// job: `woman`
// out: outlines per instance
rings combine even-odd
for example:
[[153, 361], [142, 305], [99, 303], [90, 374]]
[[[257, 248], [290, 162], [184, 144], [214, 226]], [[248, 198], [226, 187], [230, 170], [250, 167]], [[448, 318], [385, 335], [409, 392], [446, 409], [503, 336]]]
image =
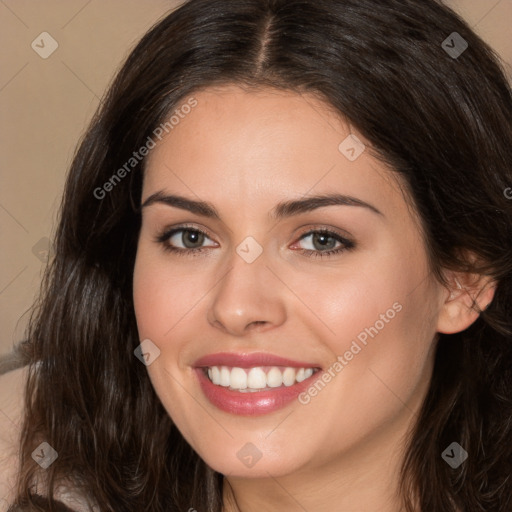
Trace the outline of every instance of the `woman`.
[[[512, 183], [512, 93], [496, 57], [459, 17], [437, 1], [311, 0], [190, 0], [155, 26], [134, 49], [117, 76], [77, 152], [68, 177], [52, 262], [27, 336], [28, 371], [17, 498], [12, 510], [50, 510], [54, 498], [77, 510], [125, 511], [204, 510], [220, 512], [264, 510], [503, 511], [512, 509], [511, 453], [512, 375], [512, 203], [507, 193]], [[83, 499], [74, 506], [64, 490]]]

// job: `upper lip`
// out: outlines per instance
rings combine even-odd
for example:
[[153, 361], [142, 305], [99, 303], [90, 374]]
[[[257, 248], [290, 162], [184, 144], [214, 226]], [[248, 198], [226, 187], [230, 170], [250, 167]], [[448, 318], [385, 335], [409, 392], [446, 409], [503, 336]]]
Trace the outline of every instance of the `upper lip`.
[[293, 360], [275, 355], [261, 352], [255, 353], [241, 353], [224, 352], [206, 355], [195, 361], [194, 366], [201, 367], [224, 366], [246, 368], [262, 366], [277, 366], [301, 368], [321, 368], [318, 364], [310, 362], [300, 361]]

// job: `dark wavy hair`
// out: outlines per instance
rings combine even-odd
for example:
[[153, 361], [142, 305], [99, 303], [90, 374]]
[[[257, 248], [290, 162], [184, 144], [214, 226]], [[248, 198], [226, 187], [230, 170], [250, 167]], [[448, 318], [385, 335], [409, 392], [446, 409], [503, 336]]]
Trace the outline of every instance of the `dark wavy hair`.
[[[432, 272], [443, 283], [443, 268], [491, 276], [498, 285], [492, 302], [471, 326], [458, 334], [439, 334], [431, 385], [410, 437], [402, 470], [401, 489], [407, 511], [438, 512], [468, 511], [509, 512], [512, 506], [512, 203], [505, 191], [512, 186], [512, 92], [498, 57], [452, 10], [435, 0], [189, 0], [160, 21], [137, 44], [118, 73], [77, 150], [67, 179], [53, 251], [27, 333], [28, 377], [16, 504], [25, 510], [57, 510], [53, 487], [64, 478], [98, 503], [102, 512], [198, 510], [221, 512], [223, 476], [208, 466], [183, 438], [157, 398], [145, 368], [133, 354], [139, 341], [132, 297], [132, 279], [140, 222], [140, 206], [144, 158], [100, 200], [96, 193], [186, 98], [213, 85], [237, 84], [249, 89], [268, 86], [293, 92], [313, 94], [335, 110], [370, 141], [372, 153], [405, 180], [408, 196], [420, 218]], [[45, 471], [35, 464], [30, 454], [42, 440], [58, 450], [58, 459]], [[455, 471], [442, 459], [441, 452], [455, 439], [466, 449], [470, 457]], [[442, 42], [456, 31], [469, 45], [460, 56], [449, 54]], [[32, 486], [42, 475], [48, 499], [43, 507]]]

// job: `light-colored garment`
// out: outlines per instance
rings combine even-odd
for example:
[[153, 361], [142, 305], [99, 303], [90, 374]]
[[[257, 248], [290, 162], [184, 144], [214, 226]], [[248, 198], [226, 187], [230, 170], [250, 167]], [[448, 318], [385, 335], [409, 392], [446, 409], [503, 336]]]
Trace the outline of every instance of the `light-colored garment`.
[[74, 511], [77, 512], [100, 512], [99, 507], [95, 503], [90, 501], [86, 498], [78, 494], [78, 493], [67, 487], [62, 486], [57, 489], [55, 494], [55, 498], [59, 500]]
[[[14, 364], [8, 367], [3, 364], [3, 369], [8, 369], [0, 374], [0, 512], [6, 512], [12, 504], [15, 498], [14, 490], [18, 475], [19, 466], [18, 453], [24, 405], [24, 392], [28, 370], [26, 366], [18, 367]], [[99, 507], [65, 484], [61, 484], [56, 490], [54, 497], [75, 512], [99, 512]], [[44, 486], [36, 486], [35, 493], [44, 496]]]
[[24, 390], [27, 373], [25, 367], [8, 371], [0, 376], [0, 511], [5, 512], [14, 499], [14, 487], [16, 483], [19, 463], [18, 458], [18, 450], [24, 404], [23, 400]]

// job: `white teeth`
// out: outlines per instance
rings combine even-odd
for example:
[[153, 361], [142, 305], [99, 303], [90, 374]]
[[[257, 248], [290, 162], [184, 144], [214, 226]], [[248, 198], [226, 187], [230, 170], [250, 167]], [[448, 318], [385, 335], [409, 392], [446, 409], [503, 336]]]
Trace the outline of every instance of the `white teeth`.
[[312, 376], [315, 371], [313, 368], [273, 367], [254, 367], [250, 369], [246, 369], [237, 367], [232, 368], [224, 366], [219, 367], [215, 366], [207, 368], [208, 378], [215, 384], [242, 392], [253, 392], [268, 388], [277, 388], [283, 386], [288, 387], [301, 382]]
[[283, 384], [286, 386], [290, 386], [294, 384], [295, 383], [296, 371], [292, 368], [288, 367], [284, 370], [283, 375]]
[[220, 371], [220, 385], [225, 387], [229, 387], [230, 385], [230, 372], [228, 368], [223, 366]]
[[264, 371], [261, 368], [257, 367], [251, 369], [248, 374], [247, 379], [247, 387], [254, 389], [262, 389], [267, 386], [266, 375]]
[[306, 379], [305, 374], [305, 370], [302, 368], [297, 371], [296, 378], [297, 382], [301, 382]]
[[214, 384], [219, 385], [220, 385], [220, 371], [218, 367], [213, 367], [211, 368], [212, 374], [211, 379]]
[[230, 376], [230, 384], [232, 388], [237, 389], [246, 389], [248, 386], [248, 377], [245, 371], [241, 368], [232, 368]]
[[283, 381], [283, 376], [281, 372], [278, 368], [274, 367], [272, 367], [267, 374], [266, 379], [268, 386], [273, 388], [275, 387], [279, 387], [282, 385]]

